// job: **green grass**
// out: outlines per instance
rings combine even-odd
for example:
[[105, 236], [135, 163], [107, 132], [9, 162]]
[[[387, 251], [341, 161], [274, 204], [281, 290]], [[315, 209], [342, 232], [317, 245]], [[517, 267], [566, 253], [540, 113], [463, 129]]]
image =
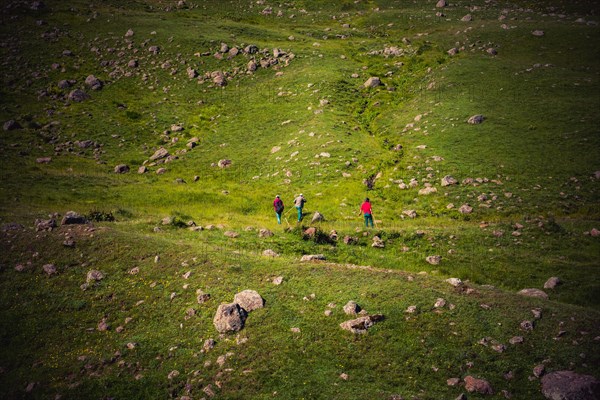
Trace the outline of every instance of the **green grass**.
[[[548, 359], [547, 370], [571, 369], [599, 377], [595, 340], [600, 319], [599, 239], [583, 233], [599, 228], [599, 186], [594, 174], [599, 168], [598, 26], [574, 21], [593, 21], [599, 6], [560, 1], [551, 9], [539, 1], [519, 1], [510, 6], [476, 1], [471, 24], [459, 20], [470, 11], [458, 4], [443, 10], [445, 17], [435, 17], [435, 2], [424, 4], [396, 0], [359, 2], [290, 1], [282, 5], [244, 1], [190, 1], [180, 10], [171, 2], [146, 0], [134, 2], [47, 2], [46, 10], [34, 11], [23, 5], [3, 9], [0, 121], [15, 119], [25, 128], [0, 133], [0, 223], [21, 223], [25, 229], [0, 232], [0, 398], [173, 398], [209, 396], [201, 390], [211, 384], [217, 398], [414, 398], [425, 399], [456, 398], [465, 388], [446, 386], [447, 378], [472, 375], [488, 379], [497, 393], [506, 390], [516, 398], [541, 398], [538, 380], [529, 380], [533, 367]], [[217, 305], [250, 287], [266, 299], [266, 308], [252, 312], [239, 335], [218, 335], [211, 322]], [[249, 54], [221, 60], [196, 54], [218, 51], [222, 42], [241, 48], [249, 44], [295, 53], [290, 63], [245, 74]], [[114, 214], [116, 222], [97, 222], [93, 232], [63, 226], [52, 232], [34, 232], [34, 219], [67, 212]], [[385, 320], [358, 337], [337, 327], [346, 317], [340, 308], [351, 299], [370, 312], [385, 314]], [[186, 77], [188, 66], [202, 74], [220, 69], [232, 75], [224, 89]], [[543, 300], [522, 298], [515, 293], [526, 287], [540, 288], [551, 275], [564, 281]], [[179, 158], [138, 175], [135, 171], [161, 146]], [[365, 230], [357, 210], [366, 195], [372, 199], [377, 228]], [[291, 199], [300, 192], [308, 198], [305, 220], [297, 226]], [[544, 311], [533, 332], [523, 333], [518, 326], [538, 306]], [[283, 225], [277, 226], [270, 203], [280, 193], [287, 208]], [[325, 215], [315, 240], [302, 236], [316, 210]], [[106, 279], [84, 292], [80, 287], [90, 269], [103, 270]], [[84, 88], [92, 98], [79, 104], [64, 100], [73, 88]], [[477, 291], [468, 295], [442, 281], [457, 276]], [[106, 83], [101, 91], [85, 89], [84, 79], [92, 73]], [[486, 336], [508, 346], [502, 354], [477, 343]], [[326, 254], [325, 263], [299, 263], [302, 254]], [[224, 227], [195, 233], [185, 228], [187, 222]], [[378, 53], [390, 45], [404, 49], [403, 56], [387, 57]], [[385, 85], [368, 90], [361, 86], [371, 76], [379, 76]], [[436, 298], [443, 297], [457, 308], [434, 311]], [[205, 338], [215, 338], [217, 347], [206, 354], [200, 351]], [[196, 288], [213, 296], [207, 304], [196, 304]], [[54, 263], [60, 274], [46, 278], [41, 266]], [[439, 181], [449, 174], [461, 184], [442, 188]], [[132, 171], [119, 176], [112, 171], [117, 164], [128, 164]], [[480, 126], [465, 123], [475, 113], [487, 117]], [[75, 141], [92, 140], [101, 147], [80, 149]], [[102, 317], [113, 327], [105, 333], [95, 330]], [[385, 240], [384, 249], [371, 248], [374, 234]], [[443, 256], [439, 266], [424, 261], [430, 254]], [[399, 189], [398, 182], [419, 181], [417, 188]], [[71, 89], [57, 87], [62, 79], [77, 80]], [[258, 238], [259, 228], [272, 229], [274, 237]], [[65, 236], [75, 237], [75, 249], [62, 246]], [[526, 337], [522, 345], [507, 344], [515, 334]], [[268, 248], [282, 255], [274, 260], [261, 255]], [[229, 169], [212, 166], [222, 159], [232, 159]], [[474, 213], [463, 216], [457, 209], [470, 203]], [[200, 145], [184, 153], [188, 141], [195, 136]], [[215, 360], [230, 351], [234, 354], [220, 367]], [[418, 195], [428, 182], [438, 193]], [[225, 238], [224, 229], [239, 232], [238, 239]], [[465, 48], [452, 58], [445, 52], [452, 47]], [[184, 131], [165, 133], [174, 124], [183, 124]], [[323, 314], [330, 302], [337, 304], [329, 318]], [[275, 276], [285, 276], [281, 286], [270, 283]], [[404, 210], [416, 210], [416, 219], [406, 218]], [[156, 56], [147, 50], [152, 44], [161, 47]], [[50, 164], [38, 164], [35, 159], [50, 156]], [[510, 10], [505, 21], [497, 20], [504, 8]], [[126, 67], [131, 58], [139, 61], [139, 68]], [[356, 244], [343, 244], [346, 235], [356, 238]], [[536, 28], [546, 31], [542, 38], [531, 35]], [[489, 46], [498, 49], [496, 57], [485, 53]], [[175, 218], [171, 225], [161, 225], [164, 217]], [[502, 378], [507, 371], [515, 372], [512, 381]], [[338, 240], [329, 240], [330, 231], [337, 230]], [[403, 311], [416, 304], [416, 315]], [[272, 5], [272, 15], [260, 13]], [[189, 308], [197, 314], [185, 320]]]

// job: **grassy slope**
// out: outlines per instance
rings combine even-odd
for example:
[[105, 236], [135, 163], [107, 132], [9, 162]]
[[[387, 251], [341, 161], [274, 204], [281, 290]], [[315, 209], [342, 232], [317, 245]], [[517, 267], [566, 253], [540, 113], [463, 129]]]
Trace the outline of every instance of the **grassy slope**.
[[[469, 11], [459, 4], [444, 11], [448, 19], [435, 19], [433, 8], [400, 1], [332, 4], [305, 1], [286, 6], [283, 18], [259, 15], [265, 4], [201, 2], [191, 9], [165, 12], [166, 2], [101, 5], [49, 3], [52, 13], [15, 10], [3, 14], [4, 57], [1, 120], [18, 119], [22, 125], [60, 121], [59, 128], [2, 132], [0, 221], [32, 225], [33, 220], [53, 212], [102, 210], [114, 212], [119, 223], [106, 225], [92, 237], [76, 232], [77, 250], [61, 248], [65, 227], [51, 234], [3, 233], [2, 242], [2, 385], [5, 397], [20, 397], [29, 382], [40, 382], [30, 396], [165, 398], [183, 396], [186, 382], [194, 399], [209, 382], [221, 397], [342, 398], [405, 396], [431, 399], [456, 397], [462, 390], [446, 386], [445, 379], [473, 374], [489, 379], [497, 392], [505, 388], [517, 398], [539, 398], [538, 382], [528, 380], [532, 367], [549, 358], [547, 369], [571, 368], [598, 376], [594, 338], [598, 333], [598, 239], [581, 235], [598, 224], [598, 182], [590, 177], [598, 168], [597, 27], [573, 22], [588, 11], [564, 3], [566, 18], [548, 15], [533, 2], [533, 12], [511, 9], [505, 24], [517, 26], [505, 31], [497, 20], [501, 7], [480, 4], [470, 25], [457, 20]], [[190, 65], [201, 72], [245, 66], [243, 55], [226, 62], [193, 53], [218, 50], [221, 42], [290, 50], [297, 56], [278, 78], [272, 69], [235, 77], [223, 91], [188, 80], [184, 69]], [[320, 210], [328, 219], [320, 228], [359, 237], [357, 246], [303, 240], [298, 229], [286, 233], [275, 225], [269, 201], [279, 192], [290, 209], [292, 196], [301, 191], [308, 197], [307, 211]], [[210, 321], [215, 307], [246, 287], [256, 289], [267, 299], [267, 308], [253, 312], [241, 336], [250, 340], [239, 347], [230, 335], [218, 339]], [[201, 145], [168, 165], [166, 175], [114, 175], [112, 166], [127, 162], [133, 171], [161, 145], [175, 151], [196, 135]], [[55, 86], [60, 79], [76, 79], [79, 86], [90, 72], [110, 83], [81, 105], [36, 97], [39, 90], [66, 94]], [[387, 315], [367, 336], [353, 337], [338, 329], [344, 302], [355, 299], [367, 310]], [[202, 224], [222, 224], [243, 234], [234, 241], [225, 239], [220, 230], [197, 233], [167, 227], [158, 235], [150, 232], [167, 214]], [[365, 194], [374, 199], [379, 234], [386, 242], [386, 249], [372, 249], [370, 237], [362, 237], [355, 211]], [[88, 138], [103, 144], [100, 165], [91, 154], [54, 156], [50, 165], [36, 164], [35, 158], [53, 154], [56, 144]], [[541, 287], [548, 276], [560, 276], [565, 283], [550, 294], [551, 301], [524, 300], [510, 293], [525, 287]], [[544, 316], [522, 346], [507, 345], [534, 306], [542, 307]], [[373, 266], [374, 272], [334, 265], [298, 265], [299, 254], [324, 252], [332, 262]], [[493, 284], [502, 290], [478, 288], [477, 295], [464, 295], [440, 281], [454, 275], [476, 284]], [[111, 68], [99, 66], [102, 59], [126, 62], [135, 57], [141, 64], [131, 77], [110, 77]], [[416, 189], [400, 190], [391, 180], [428, 180], [438, 188], [437, 195], [419, 196]], [[446, 173], [461, 179], [483, 177], [501, 182], [443, 188], [438, 182]], [[83, 293], [79, 286], [92, 266], [108, 274], [98, 286]], [[391, 45], [402, 46], [412, 55], [395, 59], [367, 53]], [[359, 87], [371, 75], [378, 76], [395, 91]], [[186, 126], [175, 145], [161, 133], [176, 122]], [[476, 343], [488, 336], [510, 347], [501, 354]], [[257, 240], [255, 231], [242, 232], [247, 225], [274, 229], [274, 238]], [[474, 205], [475, 213], [466, 217], [446, 208], [449, 203]], [[198, 287], [212, 294], [211, 302], [198, 307], [193, 293]], [[42, 277], [41, 266], [51, 261], [59, 267], [59, 277]], [[432, 304], [441, 296], [458, 307], [437, 313]], [[217, 347], [206, 355], [198, 351], [206, 337], [216, 337]], [[54, 41], [42, 41], [39, 36], [57, 26], [63, 33]], [[284, 255], [280, 260], [266, 260], [258, 254], [268, 247]], [[104, 316], [113, 327], [108, 333], [90, 331]], [[467, 125], [465, 119], [480, 112], [488, 118], [481, 126]], [[233, 166], [223, 171], [209, 165], [223, 158], [232, 158]], [[457, 42], [468, 49], [451, 59], [445, 52]], [[423, 260], [432, 253], [444, 256], [441, 266], [431, 266]], [[152, 57], [140, 42], [161, 46], [160, 54]], [[381, 172], [372, 192], [361, 181]], [[133, 49], [128, 49], [122, 35], [133, 27]], [[235, 354], [219, 369], [215, 359], [229, 351]], [[120, 334], [113, 331], [127, 316], [134, 319]], [[13, 271], [14, 264], [33, 262], [24, 274]], [[405, 319], [404, 308], [417, 304], [418, 314]], [[402, 210], [416, 209], [418, 219], [403, 219]], [[519, 238], [510, 235], [516, 222], [525, 225]], [[322, 315], [329, 302], [338, 304], [330, 318]], [[283, 286], [271, 285], [269, 278], [284, 275]], [[481, 207], [476, 196], [498, 197]], [[189, 307], [197, 308], [197, 317], [183, 319]], [[484, 53], [489, 45], [498, 48], [498, 57]], [[533, 29], [546, 30], [543, 39], [530, 35]], [[51, 70], [51, 62], [60, 62], [67, 71]], [[516, 373], [512, 382], [501, 378], [510, 369]], [[165, 378], [174, 368], [182, 374], [173, 380]], [[410, 129], [403, 129], [419, 114], [424, 116]], [[99, 47], [100, 56], [90, 56], [91, 46]], [[64, 49], [72, 49], [74, 57], [60, 56]], [[124, 346], [129, 342], [139, 343], [133, 352]], [[560, 329], [569, 333], [554, 341]], [[185, 283], [181, 274], [194, 271]], [[389, 150], [402, 143], [401, 153]], [[139, 266], [138, 276], [127, 272]]]

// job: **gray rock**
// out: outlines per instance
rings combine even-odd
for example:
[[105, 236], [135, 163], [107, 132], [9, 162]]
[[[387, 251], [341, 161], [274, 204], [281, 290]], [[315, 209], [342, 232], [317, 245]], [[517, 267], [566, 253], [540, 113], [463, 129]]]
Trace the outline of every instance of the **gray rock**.
[[259, 231], [258, 235], [260, 238], [271, 237], [273, 236], [273, 232], [268, 229], [264, 228], [261, 228]]
[[454, 47], [456, 48], [452, 48], [447, 51], [447, 54], [451, 56], [453, 56], [459, 53], [459, 52], [458, 48]]
[[304, 255], [302, 256], [300, 261], [303, 262], [319, 260], [324, 260], [326, 259], [324, 255], [322, 254], [317, 254], [313, 255]]
[[445, 175], [441, 180], [441, 184], [443, 187], [452, 185], [456, 185], [458, 184], [458, 180], [453, 177], [449, 175]]
[[57, 227], [57, 224], [55, 219], [44, 220], [36, 219], [34, 224], [35, 226], [36, 231], [51, 231], [52, 229]]
[[550, 277], [544, 284], [544, 289], [553, 289], [557, 286], [563, 282], [557, 277]]
[[157, 54], [161, 51], [160, 50], [159, 46], [157, 46], [153, 45], [155, 46], [150, 46], [148, 49], [148, 51], [156, 55]]
[[448, 278], [450, 279], [446, 279], [446, 282], [455, 287], [459, 287], [463, 285], [463, 283], [461, 279], [457, 278]]
[[384, 248], [385, 246], [385, 245], [382, 239], [378, 236], [374, 236], [373, 238], [373, 242], [371, 246], [375, 248]]
[[139, 64], [138, 60], [134, 59], [133, 59], [129, 61], [127, 65], [130, 68], [136, 68], [140, 65]]
[[381, 81], [379, 77], [371, 77], [362, 85], [366, 88], [373, 88], [378, 86], [381, 85]]
[[86, 276], [86, 281], [89, 285], [89, 283], [97, 282], [103, 279], [104, 275], [101, 271], [97, 270], [89, 270]]
[[114, 167], [114, 172], [118, 174], [123, 174], [129, 172], [130, 170], [129, 166], [125, 164], [120, 164]]
[[244, 48], [244, 52], [248, 54], [253, 54], [257, 53], [259, 49], [258, 48], [256, 45], [249, 45]]
[[534, 30], [533, 32], [532, 30], [532, 35], [539, 37], [541, 37], [545, 35], [545, 32], [542, 30]]
[[432, 256], [427, 256], [426, 259], [427, 262], [432, 265], [439, 265], [441, 261], [442, 257], [438, 255], [434, 255]]
[[245, 290], [234, 295], [234, 302], [244, 309], [246, 312], [250, 312], [256, 309], [263, 308], [265, 300], [254, 290]]
[[223, 333], [240, 331], [244, 326], [247, 314], [237, 303], [232, 303], [219, 305], [213, 320], [213, 324], [219, 333]]
[[546, 375], [541, 379], [542, 387], [542, 393], [548, 400], [596, 400], [600, 399], [600, 382], [594, 376], [578, 374], [572, 371], [556, 371]]
[[88, 94], [83, 91], [79, 89], [75, 89], [68, 94], [68, 100], [76, 102], [82, 102], [90, 98]]
[[270, 257], [279, 257], [279, 254], [274, 251], [271, 249], [267, 249], [262, 252], [263, 256]]
[[57, 269], [55, 265], [53, 264], [46, 264], [42, 266], [43, 271], [49, 276], [52, 275], [57, 274]]
[[447, 1], [445, 0], [440, 0], [436, 3], [436, 7], [439, 8], [447, 7], [448, 5]]
[[169, 156], [169, 151], [162, 147], [155, 151], [155, 153], [148, 159], [151, 161], [155, 161]]
[[469, 22], [473, 20], [473, 18], [471, 14], [468, 14], [464, 16], [461, 19], [461, 21], [465, 22]]
[[480, 124], [485, 120], [485, 116], [478, 114], [480, 115], [474, 115], [469, 118], [467, 122], [470, 124]]
[[41, 164], [49, 164], [52, 160], [52, 158], [50, 157], [41, 157], [36, 159], [36, 163]]
[[318, 222], [320, 222], [324, 220], [324, 216], [320, 213], [317, 211], [314, 212], [311, 222], [311, 224]]
[[374, 325], [375, 323], [383, 320], [384, 316], [380, 314], [368, 316], [363, 316], [356, 319], [346, 321], [340, 324], [341, 328], [349, 331], [356, 334], [363, 334], [367, 332], [367, 329]]
[[99, 79], [93, 75], [89, 75], [85, 80], [85, 84], [91, 88], [93, 90], [98, 90], [102, 88], [103, 86], [103, 82]]
[[493, 394], [493, 390], [489, 382], [483, 379], [478, 379], [471, 376], [467, 376], [464, 378], [465, 388], [468, 392], [476, 392], [482, 394]]
[[471, 206], [467, 204], [463, 204], [458, 210], [461, 214], [470, 214], [473, 212], [473, 208]]
[[539, 289], [533, 288], [527, 288], [519, 291], [518, 294], [523, 296], [530, 297], [546, 299], [548, 299], [548, 295], [543, 291]]
[[361, 310], [361, 307], [354, 301], [348, 301], [348, 302], [343, 308], [344, 312], [348, 315], [354, 315], [358, 314]]
[[497, 50], [494, 48], [489, 48], [485, 51], [489, 54], [491, 55], [495, 55], [494, 56], [498, 54]]
[[61, 221], [61, 225], [80, 224], [85, 224], [89, 221], [83, 216], [73, 211], [69, 211], [67, 212], [66, 212]]
[[258, 65], [255, 61], [256, 60], [250, 60], [247, 65], [247, 70], [251, 72], [257, 71]]
[[232, 165], [232, 161], [228, 159], [222, 159], [218, 161], [217, 166], [220, 168], [226, 168]]

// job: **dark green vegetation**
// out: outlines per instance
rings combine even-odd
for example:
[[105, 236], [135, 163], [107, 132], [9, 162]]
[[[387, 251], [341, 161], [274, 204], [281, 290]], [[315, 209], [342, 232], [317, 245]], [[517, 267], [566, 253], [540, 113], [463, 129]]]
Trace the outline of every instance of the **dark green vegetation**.
[[[15, 120], [22, 128], [0, 132], [0, 398], [190, 398], [273, 398], [340, 399], [357, 398], [452, 399], [465, 389], [446, 385], [446, 379], [471, 375], [487, 379], [500, 399], [504, 389], [516, 399], [541, 399], [539, 379], [531, 379], [533, 367], [544, 362], [547, 370], [569, 369], [599, 377], [600, 293], [600, 238], [589, 234], [600, 227], [600, 117], [598, 3], [569, 1], [455, 2], [441, 10], [431, 1], [197, 1], [62, 2], [49, 0], [37, 11], [32, 2], [10, 1], [2, 5], [0, 122]], [[256, 289], [266, 300], [265, 308], [251, 312], [241, 333], [219, 336], [211, 323], [216, 307], [244, 289]], [[352, 335], [337, 326], [348, 318], [341, 309], [349, 299], [386, 318], [363, 335]], [[63, 226], [48, 232], [35, 232], [34, 221], [72, 210], [89, 217], [95, 227]], [[271, 56], [275, 47], [287, 53], [278, 64], [247, 74], [248, 62], [268, 57], [265, 53], [247, 54], [240, 50], [253, 44]], [[516, 295], [521, 288], [540, 288], [553, 275], [564, 282], [548, 292], [549, 301]], [[366, 234], [357, 210], [364, 196], [372, 198], [377, 226]], [[292, 198], [301, 191], [308, 199], [305, 222], [296, 227]], [[280, 193], [287, 207], [283, 226], [277, 226], [270, 202]], [[326, 216], [314, 239], [301, 235], [316, 210]], [[157, 166], [146, 162], [161, 146], [179, 158]], [[105, 278], [85, 290], [80, 289], [90, 269], [103, 271]], [[536, 307], [543, 311], [532, 332], [519, 328]], [[222, 42], [240, 49], [238, 56], [215, 58]], [[328, 262], [300, 263], [301, 254], [325, 254]], [[91, 98], [79, 103], [66, 98], [73, 89], [83, 89]], [[201, 225], [223, 225], [216, 230], [187, 230], [190, 219]], [[473, 292], [443, 282], [448, 277], [460, 277]], [[219, 88], [209, 73], [222, 70], [228, 83]], [[84, 81], [92, 73], [105, 84], [94, 91]], [[368, 89], [362, 85], [371, 75], [380, 77], [383, 85]], [[208, 303], [197, 304], [196, 289], [212, 294]], [[59, 273], [47, 277], [41, 266], [54, 263]], [[371, 248], [373, 235], [381, 236], [386, 248]], [[441, 186], [442, 177], [455, 176], [459, 185]], [[465, 122], [475, 113], [486, 117], [480, 125]], [[207, 338], [216, 339], [215, 349], [201, 352]], [[442, 255], [439, 266], [426, 263], [426, 256]], [[273, 237], [258, 238], [259, 228], [272, 229]], [[128, 164], [130, 173], [115, 174], [117, 164]], [[261, 254], [268, 248], [282, 255], [272, 259]], [[240, 233], [234, 240], [223, 236], [225, 229]], [[438, 297], [449, 303], [442, 309], [433, 308]], [[524, 336], [523, 344], [510, 345], [512, 336]], [[469, 215], [457, 211], [466, 203], [474, 209]], [[437, 193], [418, 194], [429, 183]], [[502, 353], [492, 349], [496, 341], [507, 346]], [[232, 160], [228, 168], [215, 166], [222, 159]], [[188, 78], [187, 68], [194, 69], [201, 77]], [[271, 283], [277, 275], [285, 277], [281, 286]], [[354, 236], [355, 244], [344, 244], [343, 236]], [[97, 331], [103, 318], [111, 329]], [[446, 52], [454, 46], [461, 51], [453, 57]], [[23, 224], [24, 228], [8, 229], [7, 223]], [[415, 179], [418, 187], [401, 189]], [[216, 360], [232, 352], [221, 366]], [[335, 302], [331, 317], [323, 314]], [[460, 21], [469, 12], [474, 21]], [[145, 162], [148, 172], [136, 173]], [[70, 237], [75, 247], [62, 245]], [[328, 238], [335, 228], [338, 240]], [[195, 137], [197, 147], [186, 146]]]

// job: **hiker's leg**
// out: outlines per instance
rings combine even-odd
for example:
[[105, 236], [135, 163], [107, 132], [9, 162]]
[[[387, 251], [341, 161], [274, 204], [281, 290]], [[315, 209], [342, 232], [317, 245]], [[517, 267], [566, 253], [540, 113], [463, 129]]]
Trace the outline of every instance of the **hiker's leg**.
[[280, 213], [276, 213], [277, 219], [278, 224], [281, 224], [281, 215]]
[[370, 215], [369, 218], [371, 225], [371, 227], [374, 227], [374, 224], [372, 215]]
[[302, 219], [302, 208], [300, 207], [296, 207], [298, 212], [298, 221], [299, 223]]
[[368, 214], [364, 214], [365, 225], [368, 229], [368, 218], [369, 218]]

